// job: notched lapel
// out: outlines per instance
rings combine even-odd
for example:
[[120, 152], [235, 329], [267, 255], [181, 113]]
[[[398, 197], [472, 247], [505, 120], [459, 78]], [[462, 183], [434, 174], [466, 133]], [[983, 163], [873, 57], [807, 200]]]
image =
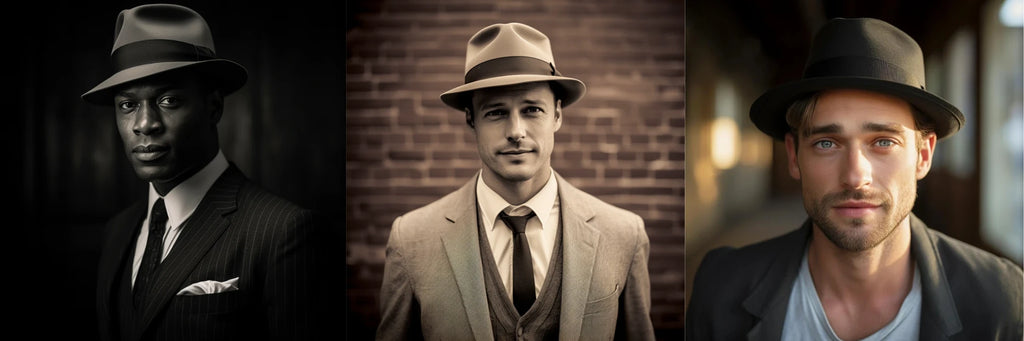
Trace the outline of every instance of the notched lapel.
[[480, 250], [479, 237], [477, 231], [477, 206], [475, 196], [475, 188], [476, 178], [457, 191], [457, 202], [449, 207], [445, 213], [446, 223], [443, 227], [440, 237], [462, 298], [463, 305], [475, 339], [482, 340], [492, 339], [493, 336], [489, 318], [481, 318], [481, 316], [489, 316]]
[[747, 340], [777, 340], [781, 338], [790, 296], [811, 231], [809, 218], [801, 228], [784, 236], [785, 240], [777, 245], [792, 246], [777, 250], [768, 250], [769, 253], [776, 255], [765, 275], [742, 304], [745, 310], [759, 320], [747, 334]]
[[183, 282], [231, 223], [229, 217], [237, 208], [237, 192], [246, 179], [232, 164], [210, 189], [187, 221], [173, 248], [159, 267], [159, 273], [154, 285], [148, 295], [151, 300], [144, 305], [137, 330], [142, 334], [158, 313], [163, 310], [185, 283]]
[[581, 334], [582, 324], [595, 264], [596, 252], [601, 236], [601, 232], [589, 224], [595, 215], [591, 208], [584, 202], [585, 197], [579, 194], [579, 190], [567, 183], [561, 176], [556, 173], [556, 181], [558, 181], [559, 197], [562, 217], [563, 255], [562, 304], [560, 318], [560, 339], [577, 339]]

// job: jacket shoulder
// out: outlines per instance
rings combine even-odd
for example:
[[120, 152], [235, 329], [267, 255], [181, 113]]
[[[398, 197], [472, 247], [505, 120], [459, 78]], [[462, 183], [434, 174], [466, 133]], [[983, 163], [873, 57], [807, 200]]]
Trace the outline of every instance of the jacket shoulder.
[[[927, 233], [935, 253], [939, 257], [946, 279], [949, 284], [961, 318], [965, 321], [965, 328], [970, 328], [969, 321], [973, 320], [989, 322], [1002, 319], [1020, 322], [1022, 315], [1022, 283], [1024, 283], [1024, 271], [1012, 261], [948, 236], [940, 232], [927, 228]], [[993, 319], [978, 319], [979, 316], [991, 316]]]

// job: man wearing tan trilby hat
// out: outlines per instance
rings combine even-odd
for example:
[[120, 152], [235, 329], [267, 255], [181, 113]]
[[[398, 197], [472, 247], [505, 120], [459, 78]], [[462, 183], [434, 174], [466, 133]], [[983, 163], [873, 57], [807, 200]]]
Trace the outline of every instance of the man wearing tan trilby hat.
[[586, 89], [582, 81], [558, 74], [547, 35], [520, 22], [490, 25], [469, 38], [464, 84], [441, 94], [441, 101], [465, 116], [468, 130], [475, 138], [484, 168], [461, 188], [432, 203], [395, 218], [388, 241], [381, 297], [382, 319], [376, 335], [379, 340], [427, 339], [432, 340], [594, 340], [611, 338], [649, 340], [654, 338], [650, 316], [650, 287], [647, 269], [649, 242], [640, 216], [613, 206], [575, 188], [549, 166], [555, 132], [561, 128], [563, 109], [581, 99]]
[[248, 74], [240, 64], [216, 56], [212, 34], [205, 20], [195, 11], [178, 5], [154, 4], [123, 10], [116, 19], [114, 44], [111, 55], [116, 72], [81, 97], [88, 102], [110, 107], [128, 158], [137, 176], [150, 184], [147, 198], [121, 212], [107, 224], [98, 273], [96, 311], [102, 340], [298, 340], [318, 338], [314, 304], [318, 297], [315, 273], [314, 226], [312, 213], [269, 193], [247, 179], [224, 155], [218, 144], [217, 124], [223, 113], [224, 97], [244, 86]]
[[953, 135], [967, 123], [959, 109], [926, 89], [924, 61], [920, 47], [910, 36], [886, 22], [869, 18], [834, 18], [816, 33], [802, 78], [767, 90], [751, 106], [750, 119], [762, 132], [786, 144], [789, 174], [800, 182], [807, 220], [793, 232], [742, 248], [725, 247], [710, 251], [703, 259], [695, 277], [686, 318], [687, 340], [1022, 340], [1022, 269], [1014, 263], [933, 230], [911, 212], [916, 196], [916, 183], [929, 172], [938, 140]]

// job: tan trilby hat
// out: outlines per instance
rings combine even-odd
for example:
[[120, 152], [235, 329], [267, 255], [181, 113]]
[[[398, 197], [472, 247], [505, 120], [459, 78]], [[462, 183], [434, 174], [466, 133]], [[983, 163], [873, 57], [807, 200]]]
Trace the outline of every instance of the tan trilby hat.
[[204, 19], [195, 11], [183, 6], [168, 4], [148, 4], [121, 11], [118, 16], [115, 27], [115, 37], [111, 57], [116, 72], [81, 97], [89, 103], [113, 105], [113, 92], [120, 85], [136, 80], [174, 70], [189, 68], [195, 70], [212, 82], [226, 95], [240, 89], [247, 81], [247, 73], [244, 67], [232, 61], [216, 57], [211, 30]]
[[472, 36], [467, 45], [464, 84], [441, 94], [441, 100], [450, 107], [461, 110], [471, 106], [470, 102], [472, 91], [480, 89], [533, 82], [550, 81], [561, 87], [563, 91], [562, 106], [566, 107], [580, 99], [586, 91], [584, 83], [577, 79], [562, 76], [556, 69], [549, 39], [546, 35], [530, 26], [519, 23], [492, 24]]

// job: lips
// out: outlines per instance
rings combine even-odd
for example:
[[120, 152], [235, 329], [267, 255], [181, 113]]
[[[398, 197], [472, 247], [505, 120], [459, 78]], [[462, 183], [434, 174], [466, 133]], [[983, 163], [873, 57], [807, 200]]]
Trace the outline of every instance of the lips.
[[152, 145], [137, 146], [132, 149], [132, 155], [140, 161], [146, 162], [150, 162], [155, 161], [163, 157], [168, 153], [170, 148], [166, 146], [160, 145], [150, 144]]
[[507, 150], [504, 150], [499, 152], [498, 154], [503, 155], [518, 155], [525, 154], [533, 152], [533, 150], [531, 149], [511, 149]]
[[844, 202], [832, 207], [841, 215], [851, 217], [861, 217], [868, 214], [881, 207], [880, 205], [874, 204], [869, 202], [853, 201]]

